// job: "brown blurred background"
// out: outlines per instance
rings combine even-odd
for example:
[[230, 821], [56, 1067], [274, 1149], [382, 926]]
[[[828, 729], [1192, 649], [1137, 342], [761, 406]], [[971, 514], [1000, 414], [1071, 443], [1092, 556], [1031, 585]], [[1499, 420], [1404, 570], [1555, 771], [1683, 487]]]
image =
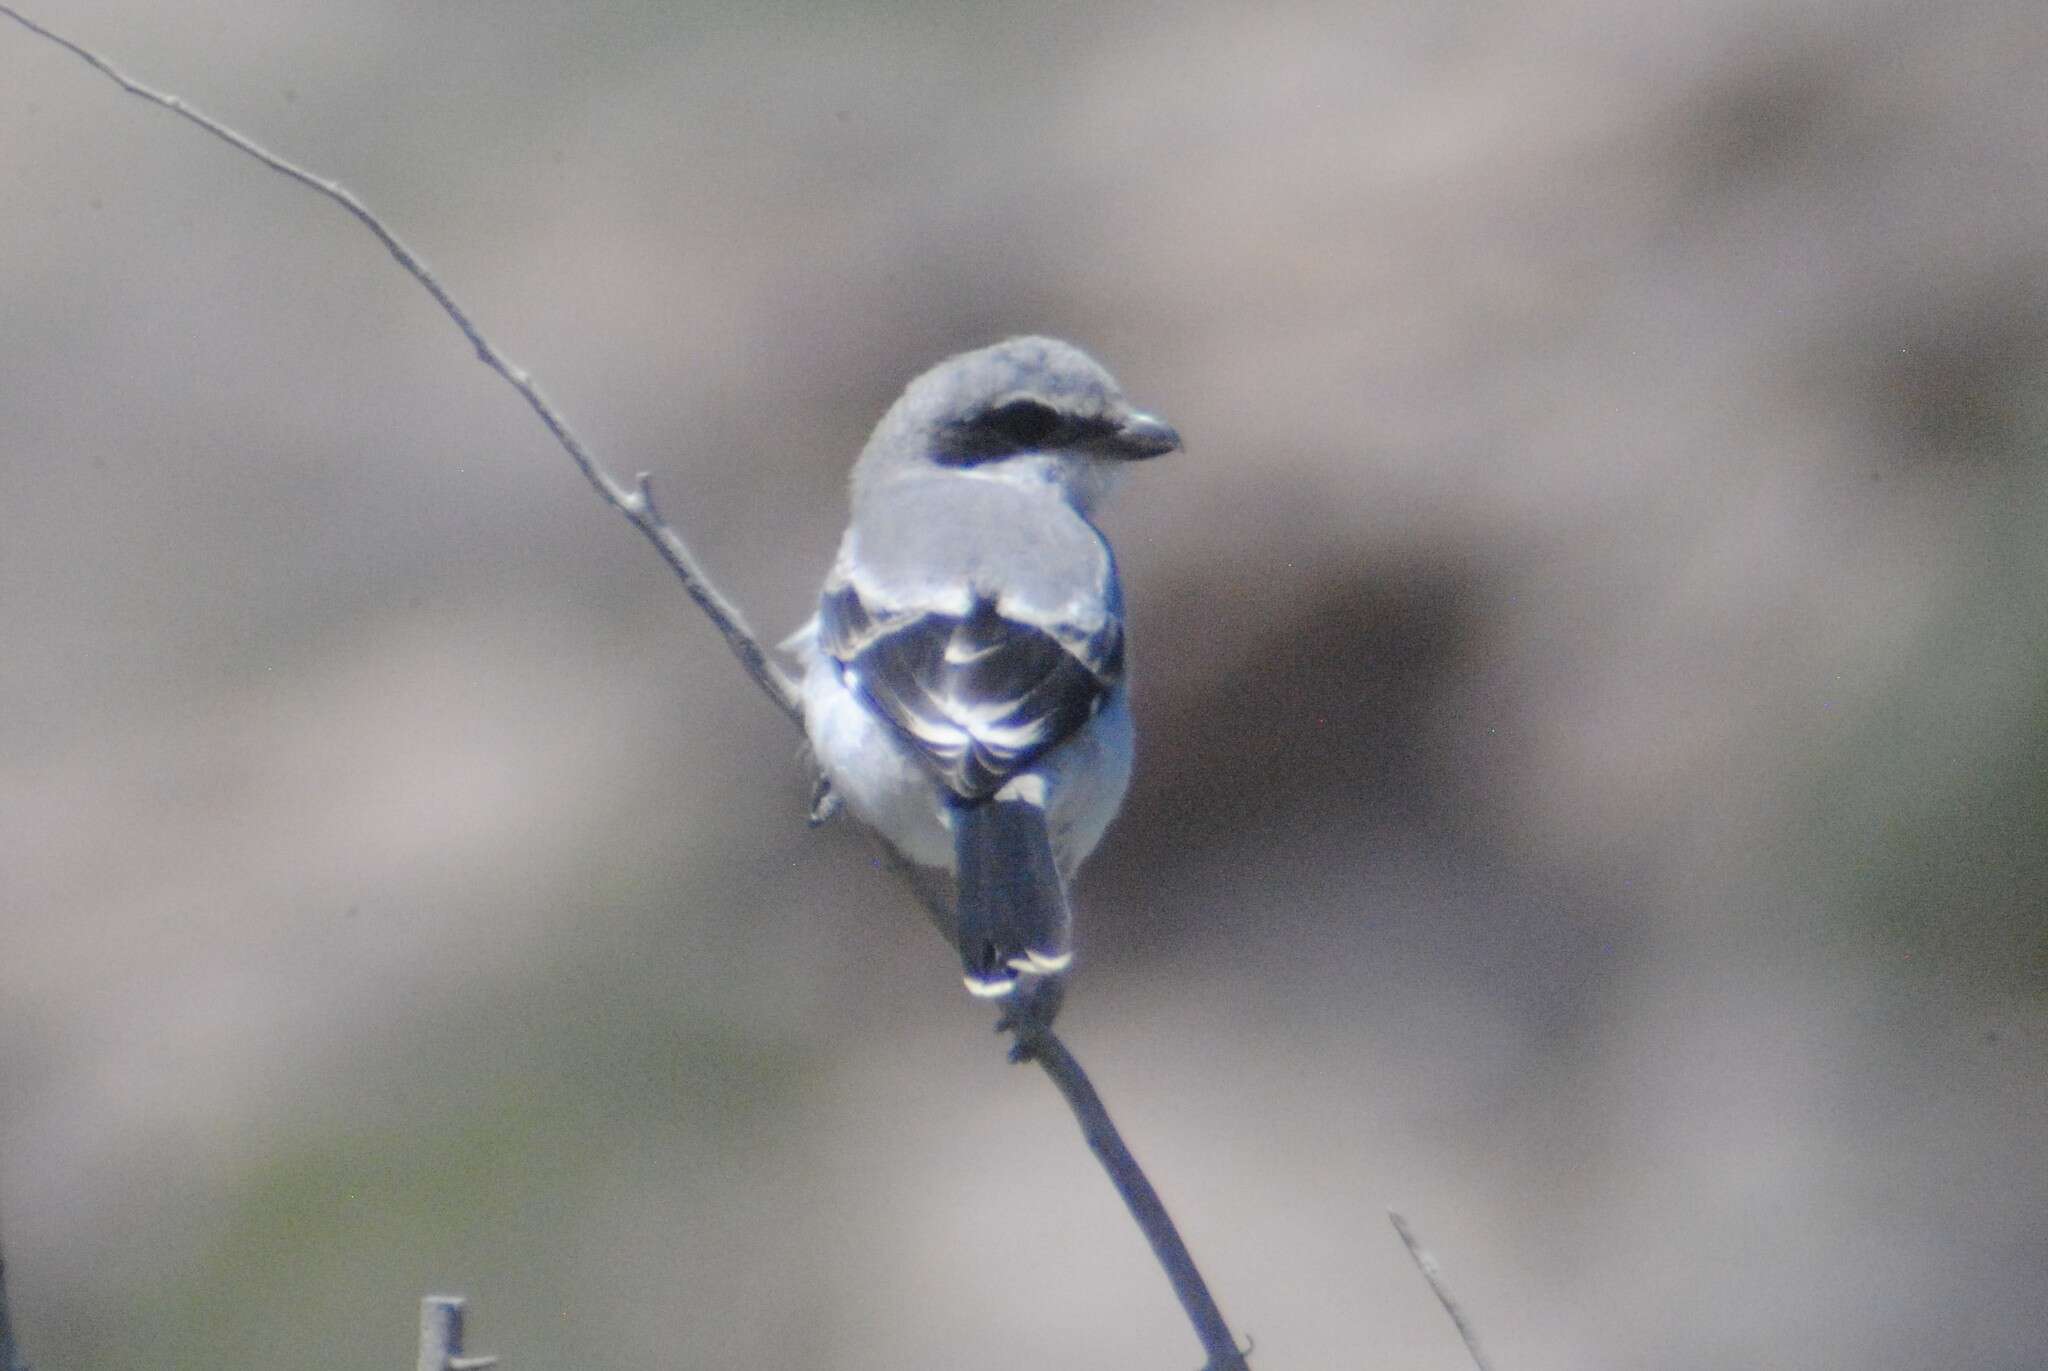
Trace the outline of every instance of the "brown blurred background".
[[[1132, 599], [1142, 759], [1130, 805], [1082, 883], [1084, 962], [1065, 1021], [1264, 1368], [1461, 1368], [1464, 1356], [1383, 1218], [1398, 1206], [1438, 1252], [1504, 1368], [2039, 1368], [2048, 1344], [2048, 14], [2038, 2], [1105, 6], [47, 3], [34, 12], [360, 193], [409, 236], [618, 471], [656, 470], [673, 516], [766, 636], [797, 624], [838, 537], [845, 466], [890, 397], [936, 357], [1021, 330], [1075, 338], [1189, 438], [1108, 512]], [[1163, 1282], [1044, 1080], [1009, 1068], [940, 943], [852, 831], [807, 832], [797, 743], [647, 551], [356, 224], [10, 26], [0, 33], [0, 1226], [27, 1349], [42, 1367], [408, 1365], [418, 1295], [469, 1293], [476, 1343], [513, 1367], [1184, 1368], [1200, 1359]]]

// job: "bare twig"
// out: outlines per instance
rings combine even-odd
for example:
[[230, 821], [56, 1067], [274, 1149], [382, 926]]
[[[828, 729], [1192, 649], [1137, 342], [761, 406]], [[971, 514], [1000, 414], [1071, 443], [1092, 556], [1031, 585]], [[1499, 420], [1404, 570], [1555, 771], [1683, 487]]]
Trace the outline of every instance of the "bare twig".
[[[456, 325], [483, 363], [519, 393], [603, 500], [633, 524], [657, 550], [763, 692], [800, 728], [802, 720], [799, 689], [789, 674], [767, 655], [735, 606], [713, 586], [682, 538], [657, 509], [649, 473], [639, 474], [630, 490], [606, 473], [524, 370], [508, 362], [419, 257], [349, 190], [300, 167], [178, 98], [133, 80], [95, 52], [0, 4], [0, 14], [78, 57], [126, 91], [175, 114], [274, 171], [333, 201], [364, 226]], [[1208, 1371], [1243, 1371], [1245, 1360], [1158, 1195], [1124, 1143], [1079, 1062], [1042, 1021], [1027, 1015], [1000, 1025], [1017, 1033], [1015, 1058], [1036, 1060], [1064, 1095], [1087, 1140], [1153, 1248], [1209, 1356]], [[893, 863], [948, 938], [953, 936], [943, 901], [911, 867]], [[452, 1324], [459, 1351], [461, 1301], [433, 1296], [423, 1304], [421, 1369], [426, 1371], [429, 1307], [442, 1309]], [[812, 812], [821, 818], [830, 814], [832, 798], [821, 790]]]
[[1162, 1200], [1124, 1142], [1085, 1071], [1049, 1026], [1026, 1014], [1008, 1025], [1016, 1034], [1018, 1055], [1036, 1061], [1060, 1090], [1080, 1124], [1085, 1137], [1166, 1272], [1209, 1358], [1206, 1371], [1246, 1371], [1246, 1359], [1218, 1308]]
[[354, 195], [338, 183], [313, 174], [174, 96], [133, 80], [99, 54], [31, 20], [8, 5], [0, 4], [0, 14], [78, 57], [129, 93], [175, 114], [264, 165], [336, 203], [362, 224], [457, 326], [483, 363], [519, 393], [603, 500], [632, 523], [658, 551], [758, 685], [793, 720], [802, 721], [796, 683], [764, 651], [735, 606], [712, 585], [684, 541], [659, 513], [653, 499], [651, 474], [641, 472], [630, 490], [602, 469], [557, 409], [545, 398], [527, 372], [509, 361], [473, 322], [424, 261]]
[[421, 1300], [417, 1371], [484, 1371], [497, 1364], [497, 1357], [463, 1355], [465, 1301], [460, 1296], [429, 1295]]
[[6, 1288], [4, 1255], [0, 1255], [0, 1371], [30, 1371], [27, 1361], [20, 1349], [13, 1332]]
[[1453, 1323], [1477, 1371], [1491, 1371], [1490, 1364], [1481, 1349], [1476, 1332], [1444, 1280], [1438, 1263], [1422, 1246], [1402, 1215], [1390, 1210], [1388, 1217], [1412, 1259]]

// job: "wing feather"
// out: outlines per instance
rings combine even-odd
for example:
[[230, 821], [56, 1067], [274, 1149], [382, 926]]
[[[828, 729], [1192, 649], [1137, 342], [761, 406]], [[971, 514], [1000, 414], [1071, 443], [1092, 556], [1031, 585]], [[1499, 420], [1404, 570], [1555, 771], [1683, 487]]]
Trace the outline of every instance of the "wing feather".
[[1010, 778], [1085, 724], [1123, 675], [1122, 629], [1113, 613], [1083, 632], [1066, 625], [1037, 625], [1004, 615], [997, 598], [974, 596], [963, 615], [876, 611], [850, 581], [829, 586], [821, 604], [821, 640], [851, 688], [857, 689], [950, 789], [968, 801], [989, 798]]

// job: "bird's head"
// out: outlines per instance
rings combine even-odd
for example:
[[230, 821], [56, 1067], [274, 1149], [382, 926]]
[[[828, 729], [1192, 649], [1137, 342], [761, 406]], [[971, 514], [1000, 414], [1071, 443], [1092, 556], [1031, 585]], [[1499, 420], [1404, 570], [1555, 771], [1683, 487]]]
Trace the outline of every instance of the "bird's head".
[[916, 378], [878, 424], [855, 472], [857, 485], [937, 468], [1023, 481], [1051, 481], [1061, 486], [1076, 507], [1086, 512], [1105, 494], [1128, 463], [1179, 449], [1179, 434], [1161, 419], [1133, 408], [1107, 370], [1078, 348], [1054, 339], [1026, 335], [951, 357]]

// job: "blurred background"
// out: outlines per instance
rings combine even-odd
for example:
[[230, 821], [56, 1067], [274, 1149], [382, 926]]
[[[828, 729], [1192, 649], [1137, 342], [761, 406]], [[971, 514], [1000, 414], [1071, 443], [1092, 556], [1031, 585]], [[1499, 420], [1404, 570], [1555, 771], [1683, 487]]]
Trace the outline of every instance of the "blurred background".
[[[803, 620], [841, 528], [846, 466], [906, 379], [946, 353], [1026, 330], [1076, 339], [1188, 437], [1107, 512], [1130, 590], [1141, 756], [1134, 794], [1080, 889], [1083, 961], [1064, 1021], [1262, 1368], [1462, 1368], [1465, 1356], [1384, 1219], [1400, 1208], [1439, 1256], [1503, 1368], [2039, 1368], [2048, 1339], [2048, 17], [2037, 0], [1102, 6], [45, 3], [33, 13], [358, 192], [410, 238], [617, 472], [655, 470], [672, 517], [767, 638]], [[408, 1366], [420, 1294], [469, 1294], [474, 1344], [512, 1367], [1192, 1368], [1200, 1354], [1156, 1268], [1043, 1077], [1009, 1068], [945, 947], [848, 826], [808, 832], [799, 745], [648, 551], [354, 222], [10, 25], [0, 33], [0, 1217], [19, 1328], [38, 1366]]]

